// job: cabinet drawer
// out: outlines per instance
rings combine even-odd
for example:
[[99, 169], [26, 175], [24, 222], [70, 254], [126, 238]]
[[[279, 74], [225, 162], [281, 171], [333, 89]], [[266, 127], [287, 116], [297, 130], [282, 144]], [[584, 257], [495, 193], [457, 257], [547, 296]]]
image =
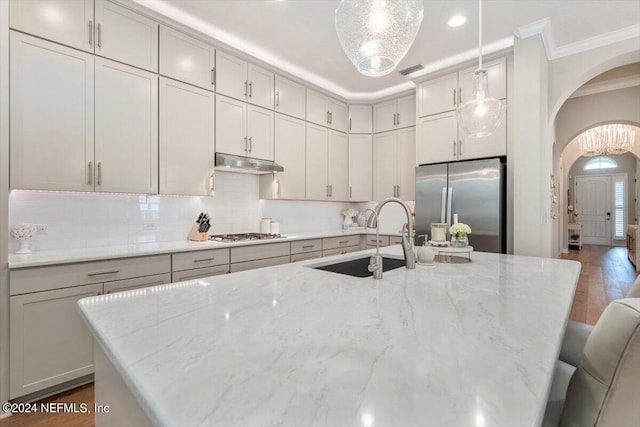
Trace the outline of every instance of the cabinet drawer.
[[171, 271], [171, 260], [170, 255], [138, 257], [103, 261], [20, 269], [10, 271], [10, 294], [15, 295], [28, 293], [69, 287], [87, 284], [108, 282], [125, 279], [167, 273]]
[[211, 250], [207, 250], [192, 252], [172, 254], [172, 271], [180, 271], [226, 264], [229, 264], [229, 249], [215, 249]]
[[312, 252], [308, 252], [296, 254], [292, 254], [291, 257], [291, 263], [318, 258], [322, 257], [322, 251], [314, 251]]
[[[382, 236], [382, 235], [377, 239], [376, 240], [376, 235], [366, 235], [366, 245], [369, 246], [373, 246], [375, 247], [377, 243], [378, 243], [380, 247], [388, 246], [390, 240], [389, 236]], [[378, 240], [377, 242], [375, 241]]]
[[352, 236], [343, 236], [330, 238], [326, 238], [322, 239], [323, 251], [325, 250], [345, 247], [350, 246], [360, 245], [360, 235], [354, 235]]
[[112, 282], [104, 283], [104, 293], [106, 294], [131, 290], [141, 288], [171, 283], [171, 273], [166, 273], [164, 274], [156, 275]]
[[390, 246], [395, 245], [401, 245], [402, 243], [402, 237], [400, 236], [389, 236], [389, 244]]
[[328, 256], [345, 254], [358, 251], [360, 250], [360, 246], [356, 246], [351, 246], [340, 248], [336, 248], [322, 251], [322, 256], [324, 257]]
[[[231, 262], [234, 263], [284, 256], [289, 257], [290, 251], [290, 242], [283, 242], [285, 243], [262, 244], [233, 248], [231, 248]], [[232, 267], [232, 272], [234, 271]]]
[[266, 267], [290, 263], [290, 259], [289, 254], [285, 256], [273, 257], [272, 258], [243, 262], [239, 263], [231, 264], [230, 269], [232, 273]]
[[175, 282], [191, 280], [224, 274], [229, 273], [229, 268], [228, 264], [220, 266], [201, 268], [177, 272], [172, 273], [172, 281]]
[[322, 239], [308, 239], [310, 240], [295, 241], [291, 243], [291, 254], [296, 254], [315, 251], [318, 251], [322, 249]]

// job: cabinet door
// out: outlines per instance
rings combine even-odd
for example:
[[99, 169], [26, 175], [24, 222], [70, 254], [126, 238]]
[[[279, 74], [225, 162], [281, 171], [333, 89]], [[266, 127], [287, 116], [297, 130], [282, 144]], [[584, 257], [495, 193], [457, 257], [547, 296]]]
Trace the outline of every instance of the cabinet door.
[[246, 121], [246, 113], [247, 103], [223, 96], [216, 95], [216, 105], [215, 109], [216, 117], [216, 127], [215, 131], [216, 137], [216, 151], [224, 153], [245, 156], [248, 148]]
[[393, 100], [387, 101], [373, 106], [373, 129], [374, 133], [389, 131], [395, 129], [396, 125], [396, 121], [395, 117], [397, 101]]
[[82, 191], [93, 191], [93, 177], [91, 173], [94, 157], [94, 59], [92, 55], [12, 31], [10, 35], [10, 110], [10, 187], [17, 189]]
[[301, 119], [305, 119], [306, 98], [305, 93], [305, 87], [297, 83], [280, 76], [276, 74], [275, 79], [275, 111]]
[[270, 160], [274, 160], [274, 115], [273, 111], [251, 105], [247, 105], [247, 122], [248, 148], [248, 156], [261, 159]]
[[344, 201], [349, 199], [348, 184], [348, 169], [349, 165], [348, 158], [348, 140], [346, 134], [331, 130], [328, 133], [327, 173], [327, 182], [330, 187], [329, 192], [329, 197], [331, 200]]
[[246, 100], [248, 93], [247, 62], [221, 51], [217, 49], [216, 54], [216, 92], [240, 100]]
[[411, 95], [397, 99], [397, 115], [396, 124], [398, 128], [402, 128], [414, 126], [416, 125], [416, 95]]
[[432, 80], [425, 82], [419, 84], [417, 89], [418, 97], [418, 116], [421, 117], [454, 110], [457, 106], [458, 73], [454, 73]]
[[230, 271], [229, 264], [219, 266], [200, 268], [196, 269], [181, 271], [172, 273], [172, 282], [178, 282], [183, 281], [192, 280], [225, 274], [228, 274]]
[[305, 125], [304, 121], [300, 120], [280, 114], [276, 114], [275, 121], [275, 161], [284, 168], [284, 172], [279, 172], [275, 177], [277, 185], [275, 196], [278, 198], [304, 200], [305, 196]]
[[[506, 72], [506, 58], [502, 58], [484, 63], [483, 66], [487, 71], [488, 77], [488, 82], [489, 96], [498, 99], [504, 99], [507, 97]], [[472, 67], [459, 72], [459, 82], [461, 93], [460, 92], [462, 103], [469, 101], [472, 94], [473, 90], [474, 73], [477, 67]]]
[[328, 126], [328, 119], [327, 98], [323, 95], [307, 88], [306, 93], [306, 121], [324, 126]]
[[416, 156], [416, 133], [415, 126], [411, 128], [403, 129], [397, 131], [397, 170], [398, 176], [397, 180], [398, 190], [398, 197], [404, 200], [415, 200], [415, 178]]
[[166, 273], [157, 275], [141, 277], [137, 278], [104, 283], [104, 293], [107, 294], [116, 292], [120, 292], [165, 284], [171, 283], [171, 273]]
[[384, 133], [373, 135], [373, 200], [380, 201], [388, 197], [394, 197], [397, 177], [397, 136], [396, 131], [393, 131]]
[[306, 200], [324, 200], [328, 198], [327, 169], [327, 161], [328, 151], [327, 147], [328, 135], [328, 129], [313, 124], [307, 123], [306, 128]]
[[457, 160], [457, 132], [458, 126], [454, 111], [437, 115], [418, 119], [417, 142], [417, 164], [427, 164]]
[[162, 77], [160, 81], [159, 104], [160, 131], [159, 136], [159, 189], [161, 194], [169, 194], [203, 196], [210, 195], [210, 177], [213, 172], [215, 151], [214, 142], [214, 93]]
[[10, 0], [9, 9], [10, 13], [10, 27], [22, 31], [69, 46], [87, 51], [93, 52], [93, 0], [44, 0], [36, 1]]
[[483, 138], [477, 138], [466, 136], [462, 128], [458, 129], [460, 138], [458, 149], [458, 159], [473, 159], [477, 158], [501, 156], [506, 155], [506, 116], [502, 122], [491, 135]]
[[96, 191], [154, 194], [158, 192], [158, 79], [157, 75], [115, 62], [96, 57], [96, 121], [95, 125]]
[[254, 64], [248, 64], [248, 102], [266, 108], [273, 110], [274, 106], [274, 73], [271, 72]]
[[349, 105], [349, 133], [354, 134], [368, 134], [372, 133], [372, 105]]
[[96, 54], [154, 72], [158, 72], [158, 23], [128, 9], [105, 0], [95, 0], [95, 16], [96, 24], [95, 28]]
[[343, 132], [347, 132], [348, 128], [348, 123], [347, 105], [343, 103], [330, 99], [329, 98], [327, 102], [327, 106], [329, 113], [329, 119], [330, 121], [329, 126], [333, 129]]
[[187, 35], [162, 25], [160, 27], [160, 43], [159, 70], [162, 75], [210, 90], [214, 90], [215, 48], [201, 41], [195, 39]]
[[32, 293], [10, 297], [10, 395], [12, 399], [93, 373], [93, 337], [78, 312], [77, 304], [78, 300], [99, 294], [102, 290], [102, 284], [94, 284], [50, 291]]
[[372, 135], [350, 135], [349, 138], [349, 196], [349, 200], [356, 201], [367, 201], [372, 200], [372, 181], [373, 177], [372, 172], [373, 159]]

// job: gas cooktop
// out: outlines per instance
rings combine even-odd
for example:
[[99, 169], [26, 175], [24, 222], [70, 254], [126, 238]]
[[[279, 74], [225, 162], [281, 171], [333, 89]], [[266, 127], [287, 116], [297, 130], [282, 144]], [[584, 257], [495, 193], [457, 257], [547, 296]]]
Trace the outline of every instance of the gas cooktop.
[[259, 233], [239, 233], [237, 234], [232, 234], [210, 235], [208, 239], [212, 241], [227, 242], [235, 242], [257, 240], [263, 240], [285, 238], [287, 237], [279, 234]]

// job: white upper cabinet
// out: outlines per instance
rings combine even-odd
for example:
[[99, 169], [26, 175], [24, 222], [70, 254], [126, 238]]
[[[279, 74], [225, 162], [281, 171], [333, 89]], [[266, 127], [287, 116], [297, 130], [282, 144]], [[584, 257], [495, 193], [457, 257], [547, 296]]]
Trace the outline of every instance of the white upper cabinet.
[[306, 99], [305, 94], [305, 87], [302, 85], [287, 79], [281, 76], [277, 75], [275, 77], [275, 111], [304, 120], [305, 118]]
[[307, 122], [306, 127], [306, 198], [309, 200], [325, 200], [329, 198], [329, 189], [327, 181], [328, 141], [328, 129]]
[[349, 161], [349, 200], [354, 201], [367, 201], [372, 200], [372, 150], [372, 135], [349, 135], [348, 141], [349, 145], [349, 151], [348, 155]]
[[415, 200], [415, 171], [416, 159], [415, 155], [416, 145], [415, 128], [412, 127], [373, 135], [373, 199], [379, 201], [389, 197], [397, 197], [407, 200]]
[[275, 180], [275, 188], [272, 194], [262, 197], [267, 198], [292, 199], [305, 200], [305, 122], [299, 119], [276, 113], [275, 118], [275, 161], [284, 168], [284, 172], [279, 172], [272, 177], [268, 175], [261, 177], [261, 181], [266, 179], [271, 181]]
[[211, 178], [214, 166], [214, 114], [215, 100], [212, 92], [161, 77], [159, 95], [159, 189], [161, 194], [207, 196], [211, 194]]
[[348, 127], [347, 112], [347, 105], [307, 88], [307, 121], [331, 128], [343, 132], [347, 132]]
[[28, 33], [72, 47], [83, 50], [93, 52], [94, 5], [93, 0], [10, 0], [10, 27]]
[[342, 201], [349, 200], [348, 187], [348, 169], [349, 165], [348, 158], [348, 142], [347, 135], [338, 131], [328, 130], [327, 179], [327, 183], [329, 186], [329, 199]]
[[95, 50], [96, 54], [143, 69], [158, 72], [158, 23], [146, 17], [128, 9], [105, 0], [95, 0]]
[[416, 156], [416, 131], [415, 127], [411, 127], [398, 130], [397, 135], [397, 185], [396, 196], [404, 200], [415, 200], [415, 178]]
[[221, 94], [266, 108], [273, 109], [274, 105], [274, 74], [267, 70], [256, 65], [248, 63], [234, 56], [218, 50], [216, 53], [216, 91]]
[[[473, 90], [473, 81], [474, 73], [477, 67], [469, 67], [469, 68], [434, 79], [420, 83], [417, 88], [418, 98], [418, 116], [422, 117], [454, 110], [463, 103], [469, 100]], [[506, 58], [502, 57], [482, 64], [488, 73], [489, 95], [494, 98], [505, 99], [507, 92]]]
[[10, 36], [10, 95], [10, 187], [18, 189], [84, 191], [93, 191], [94, 141], [94, 62], [93, 55], [11, 31]]
[[372, 105], [349, 105], [349, 134], [368, 134], [372, 133]]
[[96, 191], [154, 194], [158, 192], [158, 79], [157, 75], [119, 63], [96, 57], [95, 79], [96, 83], [95, 158], [96, 164], [95, 175]]
[[414, 94], [399, 98], [394, 99], [377, 104], [373, 106], [373, 129], [374, 133], [378, 133], [400, 128], [415, 126], [415, 120], [416, 116], [415, 111], [416, 98]]
[[214, 47], [171, 28], [160, 25], [160, 35], [159, 74], [209, 90], [214, 90], [215, 56], [215, 51]]
[[269, 160], [273, 160], [274, 132], [274, 120], [273, 111], [251, 105], [241, 101], [219, 95], [216, 95], [216, 151], [224, 153]]
[[418, 164], [428, 164], [458, 160], [458, 126], [454, 110], [446, 113], [419, 118], [418, 126], [417, 161]]

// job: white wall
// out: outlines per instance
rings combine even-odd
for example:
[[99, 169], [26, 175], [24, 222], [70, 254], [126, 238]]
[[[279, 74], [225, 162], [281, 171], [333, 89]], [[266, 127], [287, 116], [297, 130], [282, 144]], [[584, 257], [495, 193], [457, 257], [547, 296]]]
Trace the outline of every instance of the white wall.
[[[9, 390], [8, 376], [9, 368], [9, 295], [7, 261], [8, 198], [7, 200], [9, 177], [9, 104], [9, 62], [8, 5], [8, 1], [0, 1], [0, 403], [9, 400]], [[4, 416], [4, 413], [0, 413], [0, 417]]]

